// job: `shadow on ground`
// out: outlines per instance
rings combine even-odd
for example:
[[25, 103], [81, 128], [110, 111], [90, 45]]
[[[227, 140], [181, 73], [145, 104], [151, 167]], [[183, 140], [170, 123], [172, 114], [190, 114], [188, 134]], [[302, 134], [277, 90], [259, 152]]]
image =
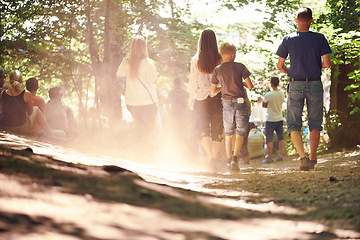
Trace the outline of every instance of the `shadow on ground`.
[[67, 150], [63, 149], [61, 160], [56, 159], [58, 155], [33, 153], [34, 148], [50, 153], [53, 148], [61, 151], [61, 147], [24, 139], [7, 134], [0, 134], [0, 239], [87, 239], [91, 240], [106, 239], [353, 239], [360, 238], [360, 185], [359, 150], [324, 155], [320, 156], [315, 171], [309, 172], [298, 172], [298, 162], [289, 157], [286, 161], [267, 165], [261, 164], [259, 160], [252, 161], [250, 165], [244, 165], [239, 173], [231, 174], [227, 172], [211, 173], [204, 171], [167, 171], [149, 166], [128, 163], [120, 164], [105, 164], [100, 157], [95, 165], [96, 158], [81, 155], [82, 163], [70, 161], [75, 153], [66, 161]]

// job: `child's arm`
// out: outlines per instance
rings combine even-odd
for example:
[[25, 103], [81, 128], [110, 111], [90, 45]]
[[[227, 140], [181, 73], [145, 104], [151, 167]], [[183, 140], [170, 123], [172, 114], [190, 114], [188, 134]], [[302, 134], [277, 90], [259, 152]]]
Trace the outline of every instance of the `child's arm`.
[[218, 87], [217, 84], [215, 84], [211, 83], [211, 93], [212, 95], [216, 95], [217, 93], [221, 92], [221, 87]]
[[248, 89], [252, 89], [254, 87], [249, 77], [248, 77], [244, 79], [246, 80], [245, 81], [244, 86], [248, 88]]
[[268, 104], [268, 102], [263, 101], [262, 106], [263, 108], [267, 108]]

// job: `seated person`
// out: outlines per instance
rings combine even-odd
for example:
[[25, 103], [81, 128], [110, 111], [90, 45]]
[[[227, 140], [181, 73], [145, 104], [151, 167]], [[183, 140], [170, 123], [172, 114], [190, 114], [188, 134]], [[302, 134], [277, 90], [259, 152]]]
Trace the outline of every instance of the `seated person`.
[[57, 132], [62, 133], [63, 136], [72, 138], [77, 137], [77, 124], [75, 119], [71, 108], [65, 105], [62, 101], [62, 92], [60, 86], [57, 86], [50, 88], [49, 93], [50, 100], [46, 104], [46, 111], [45, 115], [51, 129], [53, 130], [57, 130]]
[[54, 137], [54, 136], [43, 114], [38, 107], [33, 107], [32, 101], [31, 94], [21, 88], [23, 80], [22, 72], [15, 70], [10, 73], [9, 78], [11, 87], [2, 92], [1, 91], [2, 111], [0, 117], [0, 124], [3, 130], [16, 133], [23, 134], [30, 134], [34, 122], [36, 121], [49, 137]]
[[[34, 78], [29, 78], [26, 82], [26, 88], [30, 93], [32, 98], [33, 106], [37, 106], [41, 111], [44, 115], [45, 113], [45, 109], [46, 107], [45, 102], [42, 98], [37, 96], [38, 85], [38, 81], [37, 79], [33, 77]], [[34, 132], [40, 132], [41, 128], [35, 121], [31, 129], [33, 133]]]
[[248, 141], [247, 145], [250, 158], [263, 157], [264, 155], [265, 137], [261, 130], [257, 128], [254, 122], [250, 122], [249, 127], [250, 125], [250, 129], [248, 137]]

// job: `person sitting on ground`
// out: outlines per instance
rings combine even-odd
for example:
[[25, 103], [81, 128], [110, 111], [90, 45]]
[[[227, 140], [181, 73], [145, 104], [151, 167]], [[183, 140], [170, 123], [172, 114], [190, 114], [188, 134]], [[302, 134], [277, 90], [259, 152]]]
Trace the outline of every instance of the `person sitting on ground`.
[[285, 100], [284, 92], [278, 90], [279, 80], [277, 77], [271, 77], [271, 85], [272, 91], [268, 92], [264, 95], [263, 107], [267, 109], [267, 119], [265, 125], [265, 130], [267, 150], [267, 154], [266, 158], [262, 163], [269, 163], [273, 162], [272, 158], [273, 154], [273, 136], [275, 131], [277, 136], [279, 147], [279, 155], [276, 161], [282, 161], [285, 148], [285, 142], [283, 134], [283, 124], [282, 105]]
[[[33, 106], [37, 106], [41, 111], [44, 115], [46, 107], [45, 102], [42, 98], [37, 96], [38, 85], [38, 81], [36, 78], [32, 77], [33, 78], [29, 78], [26, 82], [26, 88], [31, 94], [33, 105]], [[37, 132], [38, 134], [41, 130], [40, 126], [35, 121], [31, 129], [32, 132]]]
[[9, 77], [11, 88], [1, 92], [2, 110], [0, 118], [0, 124], [3, 130], [16, 133], [23, 134], [30, 134], [34, 122], [36, 121], [49, 137], [54, 137], [54, 136], [47, 122], [45, 117], [38, 107], [33, 107], [32, 101], [31, 94], [21, 88], [23, 80], [22, 72], [15, 70], [10, 73]]
[[75, 119], [71, 108], [65, 105], [62, 101], [62, 89], [58, 86], [50, 88], [49, 93], [50, 100], [46, 104], [46, 113], [45, 115], [51, 129], [55, 130], [60, 135], [71, 138], [77, 137], [77, 124]]
[[248, 144], [247, 144], [250, 157], [251, 158], [263, 157], [264, 155], [265, 137], [261, 130], [257, 128], [256, 124], [253, 122], [249, 122], [251, 123], [249, 125], [250, 129], [248, 137]]

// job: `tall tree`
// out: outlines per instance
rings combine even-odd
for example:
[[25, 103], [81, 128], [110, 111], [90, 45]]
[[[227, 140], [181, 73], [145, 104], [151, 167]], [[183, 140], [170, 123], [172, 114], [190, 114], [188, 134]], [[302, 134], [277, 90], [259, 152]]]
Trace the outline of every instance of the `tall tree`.
[[331, 25], [334, 30], [334, 34], [330, 40], [334, 51], [332, 58], [333, 62], [331, 78], [330, 99], [330, 110], [326, 114], [328, 131], [332, 149], [351, 148], [356, 147], [360, 142], [360, 78], [359, 74], [360, 46], [360, 41], [358, 32], [359, 28], [360, 6], [360, 1], [327, 0], [330, 11], [328, 14], [324, 14], [320, 19]]

